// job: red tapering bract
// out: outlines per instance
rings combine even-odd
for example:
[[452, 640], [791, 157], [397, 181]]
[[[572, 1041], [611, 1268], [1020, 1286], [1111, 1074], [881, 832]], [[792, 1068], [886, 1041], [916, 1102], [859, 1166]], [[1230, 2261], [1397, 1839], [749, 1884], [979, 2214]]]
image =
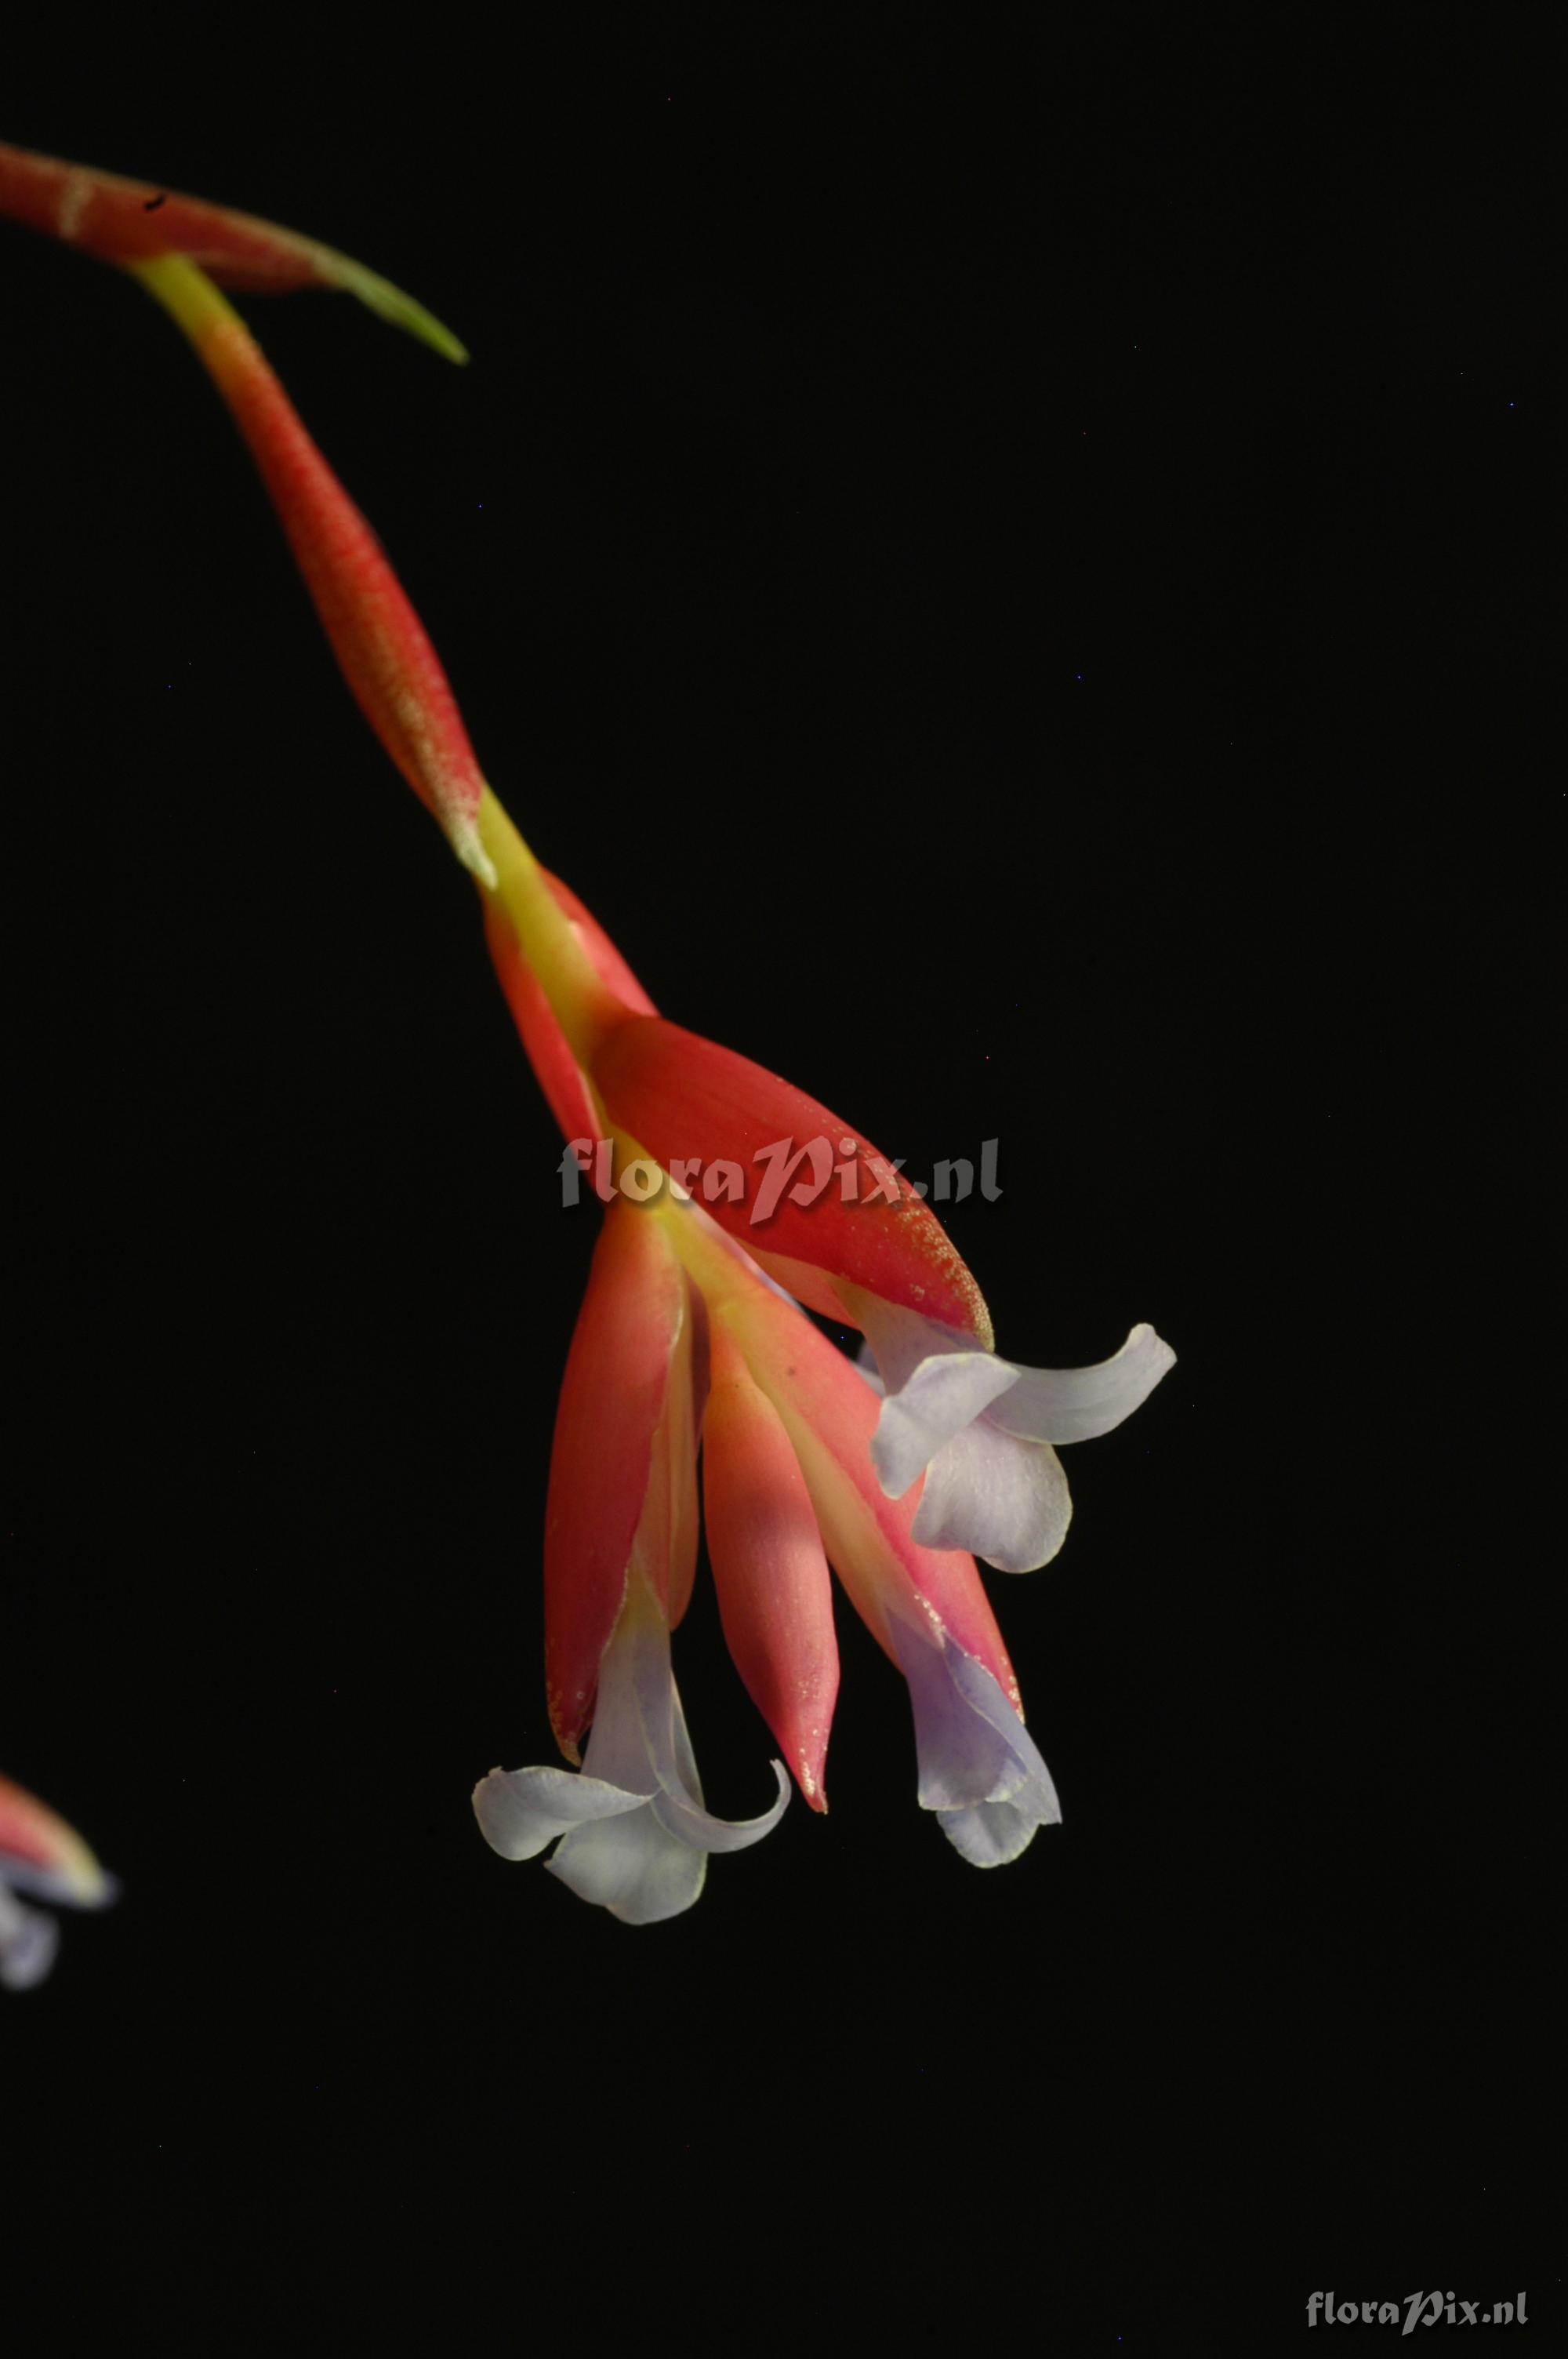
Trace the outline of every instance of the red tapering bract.
[[705, 1210], [752, 1253], [794, 1265], [784, 1276], [792, 1291], [828, 1316], [848, 1315], [832, 1281], [838, 1278], [990, 1346], [991, 1324], [978, 1286], [930, 1208], [868, 1139], [806, 1093], [737, 1053], [657, 1016], [632, 1017], [606, 1035], [592, 1061], [592, 1078], [611, 1120], [633, 1135], [667, 1169], [673, 1159], [700, 1159], [708, 1175], [717, 1164], [730, 1164], [740, 1176], [740, 1192], [699, 1183]]
[[168, 259], [137, 267], [149, 290], [172, 311], [217, 386], [253, 455], [344, 677], [369, 723], [406, 781], [443, 827], [461, 860], [488, 882], [494, 875], [475, 825], [485, 785], [444, 669], [378, 538], [326, 462], [243, 321], [199, 272], [180, 261]]
[[671, 1576], [672, 1527], [684, 1534], [690, 1518], [668, 1473], [667, 1411], [672, 1387], [689, 1378], [678, 1350], [689, 1316], [687, 1285], [657, 1221], [620, 1201], [611, 1205], [597, 1245], [561, 1386], [551, 1459], [544, 1551], [546, 1696], [552, 1728], [563, 1753], [575, 1763], [579, 1740], [592, 1716], [600, 1664], [621, 1612], [640, 1526], [652, 1533], [654, 1560], [644, 1569], [663, 1607], [668, 1608], [671, 1587], [690, 1590], [684, 1560]]
[[454, 362], [466, 361], [466, 351], [450, 331], [400, 289], [334, 248], [273, 223], [165, 188], [0, 143], [0, 213], [107, 263], [126, 266], [168, 255], [180, 255], [230, 291], [277, 294], [315, 288], [351, 292], [378, 314], [418, 337]]
[[713, 1323], [712, 1378], [702, 1425], [704, 1499], [708, 1544], [726, 1642], [746, 1688], [777, 1740], [805, 1799], [814, 1810], [825, 1810], [824, 1764], [839, 1680], [828, 1566], [808, 1489], [784, 1421], [752, 1378], [720, 1318]]

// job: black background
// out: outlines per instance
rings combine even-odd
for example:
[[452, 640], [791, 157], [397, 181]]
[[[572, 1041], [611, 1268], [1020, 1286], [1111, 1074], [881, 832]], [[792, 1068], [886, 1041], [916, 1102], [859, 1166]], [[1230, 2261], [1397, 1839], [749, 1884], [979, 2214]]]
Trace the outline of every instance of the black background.
[[[1011, 1357], [1071, 1365], [1152, 1319], [1181, 1364], [1129, 1427], [1067, 1457], [1077, 1519], [1055, 1565], [991, 1588], [1066, 1818], [1011, 1869], [977, 1875], [917, 1810], [903, 1689], [849, 1617], [826, 1822], [798, 1806], [677, 1922], [633, 1932], [482, 1845], [467, 1792], [492, 1763], [546, 1759], [537, 1557], [553, 1404], [594, 1228], [558, 1208], [557, 1145], [487, 968], [470, 889], [344, 693], [232, 427], [178, 337], [130, 282], [19, 231], [4, 234], [8, 1278], [4, 1766], [77, 1822], [127, 1888], [112, 1918], [69, 1924], [54, 1981], [0, 2022], [12, 2155], [126, 2316], [212, 2350], [378, 2342], [432, 2300], [445, 2349], [658, 2341], [790, 2348], [852, 2332], [1171, 2350], [1293, 2343], [1309, 2294], [1557, 2298], [1548, 2189], [1546, 1704], [1556, 1584], [1533, 1526], [1548, 1463], [1543, 1150], [1559, 731], [1538, 731], [1551, 624], [1547, 220], [1544, 10], [755, 8], [521, 15], [515, 50], [459, 16], [338, 68], [308, 48], [14, 86], [6, 136], [287, 220], [384, 269], [470, 341], [463, 372], [329, 297], [242, 302], [316, 437], [382, 535], [449, 668], [486, 771], [542, 857], [582, 891], [665, 1011], [796, 1079], [917, 1170], [998, 1138], [1002, 1199], [950, 1216]], [[676, 1657], [711, 1805], [761, 1808], [769, 1749], [700, 1588]]]

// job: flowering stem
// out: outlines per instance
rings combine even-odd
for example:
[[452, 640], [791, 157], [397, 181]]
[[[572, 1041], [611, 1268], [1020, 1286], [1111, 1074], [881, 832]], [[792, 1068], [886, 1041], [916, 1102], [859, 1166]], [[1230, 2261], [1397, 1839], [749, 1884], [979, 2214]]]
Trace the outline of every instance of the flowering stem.
[[477, 835], [494, 876], [493, 889], [486, 889], [487, 919], [498, 905], [516, 940], [521, 953], [539, 983], [579, 1066], [587, 1068], [601, 1040], [628, 1012], [595, 973], [576, 927], [551, 893], [545, 873], [492, 788], [483, 787], [477, 814]]
[[596, 974], [574, 925], [557, 904], [532, 853], [481, 775], [439, 660], [370, 528], [319, 453], [243, 321], [206, 274], [180, 255], [162, 255], [126, 266], [180, 327], [218, 386], [257, 462], [342, 670], [378, 736], [416, 792], [439, 821], [460, 858], [510, 927], [579, 1062], [586, 1064], [624, 1009]]
[[442, 825], [460, 859], [488, 884], [494, 878], [475, 824], [483, 782], [451, 690], [430, 642], [370, 527], [328, 466], [241, 319], [206, 274], [181, 255], [166, 255], [125, 266], [178, 324], [216, 384], [252, 451], [345, 678], [384, 746], [414, 789]]

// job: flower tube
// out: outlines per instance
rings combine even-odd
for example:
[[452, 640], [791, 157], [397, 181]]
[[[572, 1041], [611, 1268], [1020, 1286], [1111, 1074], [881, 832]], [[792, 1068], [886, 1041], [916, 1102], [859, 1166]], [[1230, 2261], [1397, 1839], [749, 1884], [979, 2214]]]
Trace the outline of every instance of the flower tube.
[[723, 1821], [707, 1811], [671, 1661], [670, 1635], [688, 1603], [697, 1548], [696, 1457], [704, 1366], [699, 1299], [687, 1283], [660, 1222], [618, 1202], [606, 1218], [568, 1362], [557, 1421], [546, 1526], [546, 1685], [552, 1727], [567, 1759], [576, 1762], [584, 1729], [592, 1724], [580, 1775], [546, 1767], [492, 1771], [475, 1788], [474, 1809], [486, 1841], [507, 1859], [532, 1858], [557, 1841], [549, 1869], [580, 1896], [632, 1924], [658, 1922], [690, 1908], [701, 1893], [709, 1853], [749, 1848], [775, 1826], [788, 1800], [788, 1777], [775, 1761], [778, 1795], [771, 1810], [748, 1822]]
[[877, 1417], [876, 1397], [859, 1371], [693, 1204], [676, 1202], [667, 1220], [672, 1241], [709, 1299], [715, 1331], [728, 1330], [791, 1442], [828, 1559], [862, 1621], [908, 1681], [915, 1726], [919, 1800], [970, 1864], [992, 1866], [1018, 1858], [1038, 1829], [1061, 1816], [1054, 1783], [1025, 1728], [1017, 1681], [972, 1557], [957, 1550], [926, 1549], [916, 1537], [916, 1495], [892, 1501], [871, 1473], [869, 1445]]

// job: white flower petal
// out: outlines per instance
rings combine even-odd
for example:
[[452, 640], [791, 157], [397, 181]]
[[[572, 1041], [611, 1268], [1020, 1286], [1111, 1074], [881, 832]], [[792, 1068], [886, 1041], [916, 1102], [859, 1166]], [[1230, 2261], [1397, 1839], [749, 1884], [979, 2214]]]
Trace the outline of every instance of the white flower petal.
[[776, 1826], [790, 1800], [791, 1782], [784, 1765], [775, 1758], [772, 1763], [778, 1790], [773, 1805], [762, 1815], [742, 1821], [729, 1821], [675, 1799], [667, 1791], [661, 1792], [652, 1805], [654, 1815], [667, 1831], [690, 1846], [702, 1851], [727, 1853], [746, 1849], [762, 1839]]
[[1054, 1557], [1063, 1544], [1072, 1512], [1066, 1477], [1050, 1445], [1002, 1433], [984, 1416], [945, 1443], [931, 1463], [911, 1531], [918, 1544], [935, 1549], [967, 1549], [999, 1570], [1013, 1574], [1037, 1570]]
[[978, 1805], [965, 1810], [938, 1812], [938, 1822], [948, 1840], [968, 1862], [982, 1868], [1009, 1864], [1022, 1854], [1043, 1821], [1009, 1800]]
[[603, 1907], [623, 1921], [637, 1925], [664, 1921], [689, 1908], [700, 1896], [706, 1874], [707, 1854], [681, 1842], [661, 1826], [649, 1807], [633, 1814], [585, 1826], [568, 1835], [546, 1866], [585, 1901]]
[[692, 1907], [703, 1888], [708, 1852], [745, 1849], [772, 1829], [788, 1802], [789, 1782], [782, 1764], [773, 1764], [779, 1792], [773, 1808], [762, 1818], [733, 1824], [707, 1812], [672, 1668], [668, 1628], [648, 1596], [638, 1596], [604, 1654], [585, 1766], [580, 1773], [546, 1767], [492, 1772], [475, 1788], [474, 1806], [481, 1830], [493, 1848], [512, 1860], [535, 1856], [557, 1836], [562, 1837], [546, 1867], [579, 1897], [633, 1924], [661, 1922]]
[[495, 1768], [475, 1787], [472, 1802], [481, 1831], [493, 1850], [510, 1861], [535, 1857], [550, 1842], [584, 1823], [628, 1813], [646, 1805], [653, 1792], [635, 1793], [584, 1773], [535, 1766], [510, 1772]]
[[1014, 1369], [1015, 1382], [990, 1411], [990, 1421], [1009, 1434], [1063, 1445], [1098, 1437], [1114, 1429], [1138, 1408], [1173, 1364], [1176, 1355], [1150, 1325], [1136, 1325], [1119, 1352], [1102, 1363], [1075, 1370]]
[[650, 1762], [637, 1696], [633, 1657], [640, 1634], [624, 1612], [601, 1658], [592, 1723], [584, 1756], [584, 1773], [650, 1799], [658, 1789], [658, 1779]]
[[1014, 1370], [991, 1353], [971, 1349], [925, 1358], [912, 1371], [901, 1387], [886, 1395], [871, 1445], [872, 1462], [884, 1494], [896, 1499], [906, 1492], [946, 1442], [971, 1424], [1013, 1381]]
[[702, 1852], [733, 1852], [760, 1841], [778, 1821], [789, 1801], [790, 1781], [782, 1763], [773, 1762], [778, 1790], [774, 1804], [764, 1815], [743, 1821], [730, 1822], [706, 1812], [671, 1664], [668, 1630], [650, 1618], [634, 1634], [627, 1650], [648, 1760], [660, 1788], [653, 1807], [654, 1816], [669, 1833]]
[[1089, 1439], [1112, 1430], [1142, 1402], [1174, 1362], [1174, 1354], [1151, 1327], [1140, 1324], [1111, 1360], [1080, 1370], [1033, 1370], [976, 1348], [972, 1340], [914, 1312], [851, 1288], [846, 1305], [860, 1321], [884, 1381], [884, 1401], [871, 1450], [883, 1493], [902, 1498], [925, 1467], [928, 1478], [913, 1531], [922, 1545], [968, 1549], [1000, 1571], [1028, 1571], [1049, 1560], [1061, 1544], [1071, 1510], [1065, 1480], [1048, 1445]]
[[16, 1990], [33, 1987], [49, 1974], [58, 1949], [59, 1929], [53, 1918], [25, 1906], [0, 1885], [0, 1986]]

